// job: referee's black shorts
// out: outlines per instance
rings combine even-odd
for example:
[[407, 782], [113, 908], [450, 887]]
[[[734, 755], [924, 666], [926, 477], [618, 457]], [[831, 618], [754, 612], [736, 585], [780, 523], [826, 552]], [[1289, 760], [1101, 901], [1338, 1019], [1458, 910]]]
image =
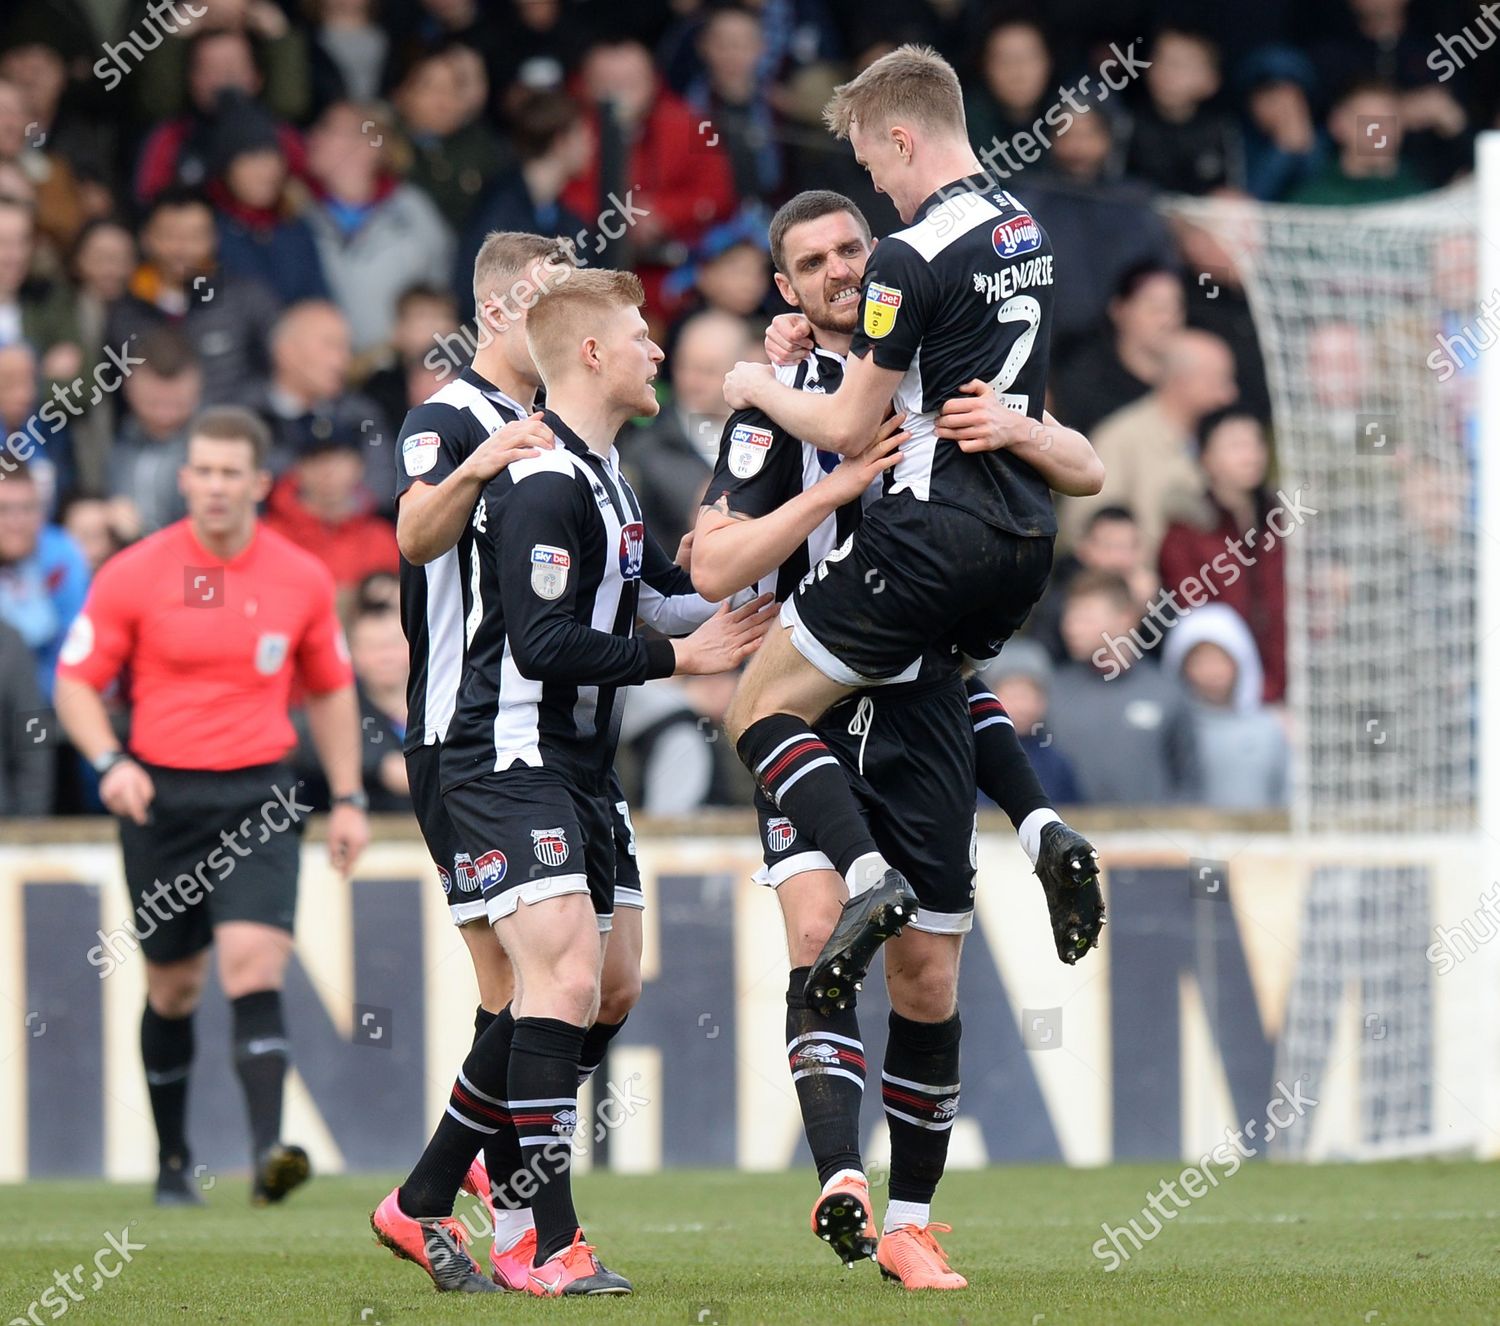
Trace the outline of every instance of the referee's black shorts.
[[212, 944], [214, 927], [229, 921], [250, 921], [292, 932], [294, 924], [301, 836], [312, 807], [299, 799], [300, 785], [292, 769], [279, 763], [226, 771], [182, 770], [142, 764], [156, 787], [146, 826], [120, 820], [122, 854], [137, 936], [147, 960], [164, 964], [192, 956]]
[[1006, 639], [1020, 627], [1044, 591], [1052, 565], [1053, 543], [1051, 536], [1019, 536], [997, 528], [956, 507], [917, 499], [908, 491], [872, 503], [852, 537], [822, 561], [783, 605], [781, 623], [791, 629], [794, 647], [829, 679], [852, 688], [912, 681], [919, 673], [923, 652], [940, 641], [980, 665], [995, 657]]
[[[887, 860], [908, 878], [919, 901], [912, 928], [932, 933], [963, 934], [972, 929], [976, 862], [975, 785], [973, 733], [966, 692], [957, 676], [935, 683], [922, 682], [848, 697], [830, 709], [815, 728], [844, 768], [875, 843]], [[805, 872], [835, 869], [830, 861], [757, 789], [756, 797], [764, 864], [754, 879], [773, 888]]]

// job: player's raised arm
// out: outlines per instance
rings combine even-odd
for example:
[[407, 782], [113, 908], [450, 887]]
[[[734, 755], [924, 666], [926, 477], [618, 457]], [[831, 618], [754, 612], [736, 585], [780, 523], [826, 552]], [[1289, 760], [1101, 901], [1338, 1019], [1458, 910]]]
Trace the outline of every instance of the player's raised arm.
[[1039, 421], [1005, 408], [989, 384], [976, 379], [964, 384], [959, 395], [945, 401], [934, 429], [938, 437], [957, 442], [966, 453], [1006, 450], [1035, 469], [1055, 492], [1072, 497], [1089, 497], [1101, 492], [1106, 471], [1088, 439], [1081, 432], [1064, 426], [1046, 410]]
[[757, 409], [768, 415], [787, 432], [825, 450], [852, 456], [865, 448], [881, 424], [905, 370], [884, 369], [867, 358], [859, 358], [857, 351], [849, 360], [840, 390], [827, 395], [807, 394], [778, 382], [770, 365], [741, 362], [725, 377], [725, 401], [734, 409]]

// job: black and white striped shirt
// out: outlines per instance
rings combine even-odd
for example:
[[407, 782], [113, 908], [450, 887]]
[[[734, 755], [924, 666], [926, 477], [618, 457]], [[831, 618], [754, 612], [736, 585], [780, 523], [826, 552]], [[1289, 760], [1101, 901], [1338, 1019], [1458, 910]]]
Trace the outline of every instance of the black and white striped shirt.
[[553, 411], [544, 412], [558, 445], [536, 458], [516, 462], [486, 485], [474, 514], [475, 567], [468, 650], [456, 711], [445, 742], [441, 767], [444, 790], [514, 765], [554, 768], [585, 791], [603, 791], [612, 766], [621, 719], [617, 688], [671, 675], [676, 661], [670, 641], [635, 637], [637, 616], [665, 634], [685, 634], [711, 615], [715, 608], [692, 590], [691, 581], [645, 530], [638, 501], [619, 469], [617, 450], [598, 456]]
[[[453, 712], [465, 655], [465, 620], [471, 605], [472, 528], [468, 525], [457, 546], [422, 567], [401, 559], [399, 571], [401, 616], [409, 648], [408, 713], [404, 748], [408, 751], [444, 740]], [[530, 411], [468, 367], [406, 415], [396, 450], [398, 497], [417, 481], [436, 486], [449, 476], [492, 433], [505, 424], [526, 416]]]

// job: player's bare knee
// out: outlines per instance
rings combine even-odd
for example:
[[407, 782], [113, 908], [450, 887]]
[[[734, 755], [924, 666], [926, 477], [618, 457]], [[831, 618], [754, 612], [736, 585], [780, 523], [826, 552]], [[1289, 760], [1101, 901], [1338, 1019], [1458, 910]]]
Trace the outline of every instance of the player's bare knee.
[[642, 982], [638, 968], [634, 970], [627, 969], [616, 972], [606, 970], [601, 986], [597, 1020], [610, 1025], [623, 1021], [639, 1002], [642, 992]]

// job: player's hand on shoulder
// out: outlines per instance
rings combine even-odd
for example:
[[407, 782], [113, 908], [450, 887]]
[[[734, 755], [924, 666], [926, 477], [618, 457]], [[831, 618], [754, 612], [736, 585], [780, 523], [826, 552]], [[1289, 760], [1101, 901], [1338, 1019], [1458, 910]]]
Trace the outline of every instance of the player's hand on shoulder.
[[536, 412], [526, 418], [508, 423], [489, 435], [475, 450], [464, 464], [480, 480], [487, 481], [500, 473], [515, 461], [534, 457], [554, 447], [555, 441], [553, 432], [543, 421], [541, 412]]
[[1004, 450], [1029, 437], [1034, 427], [1040, 427], [1035, 420], [1005, 408], [988, 383], [975, 379], [964, 384], [957, 395], [944, 402], [935, 426], [936, 436], [958, 442], [963, 451], [975, 452]]
[[829, 492], [840, 504], [857, 499], [887, 470], [895, 466], [901, 459], [901, 445], [911, 437], [905, 428], [906, 416], [892, 414], [881, 425], [875, 437], [863, 452], [845, 458], [819, 483], [830, 486]]
[[150, 806], [155, 797], [154, 784], [148, 772], [131, 758], [120, 760], [107, 770], [100, 781], [99, 790], [102, 802], [110, 813], [120, 818], [129, 819], [138, 825], [146, 825]]
[[732, 670], [754, 652], [778, 615], [779, 607], [772, 594], [761, 594], [735, 610], [724, 605], [706, 622], [686, 637], [673, 641], [677, 662], [674, 675], [710, 675]]
[[807, 318], [799, 313], [783, 313], [773, 318], [767, 328], [764, 344], [766, 354], [772, 365], [781, 366], [796, 363], [810, 356], [814, 346], [811, 325]]
[[726, 402], [732, 409], [744, 409], [754, 406], [753, 393], [758, 384], [774, 380], [774, 370], [770, 365], [743, 361], [737, 363], [726, 376], [723, 389]]

